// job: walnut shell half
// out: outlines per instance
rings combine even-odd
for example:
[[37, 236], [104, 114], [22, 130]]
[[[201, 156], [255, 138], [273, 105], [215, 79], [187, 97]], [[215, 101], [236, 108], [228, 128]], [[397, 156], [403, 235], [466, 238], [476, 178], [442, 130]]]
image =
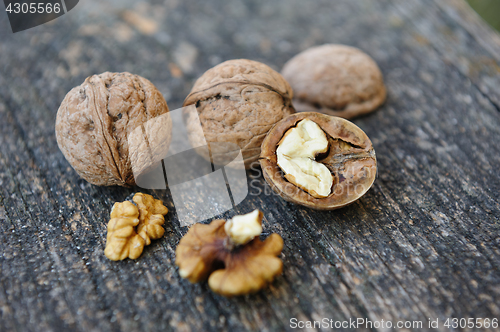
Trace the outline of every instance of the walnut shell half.
[[104, 73], [88, 77], [83, 84], [72, 89], [65, 97], [57, 113], [56, 126], [56, 136], [59, 147], [70, 164], [81, 177], [94, 185], [113, 185], [130, 186], [135, 185], [135, 178], [159, 160], [154, 160], [165, 155], [170, 142], [172, 125], [167, 104], [162, 95], [149, 80], [129, 73]]
[[[281, 75], [266, 65], [259, 62], [242, 59], [226, 61], [212, 68], [203, 74], [196, 82], [191, 92], [184, 102], [184, 106], [196, 104], [196, 110], [192, 108], [186, 108], [185, 119], [191, 144], [196, 147], [205, 145], [205, 141], [209, 146], [209, 150], [214, 164], [228, 164], [237, 154], [241, 148], [244, 165], [234, 163], [233, 166], [249, 168], [250, 164], [259, 158], [261, 142], [271, 127], [286, 116], [295, 112], [291, 104], [292, 90], [288, 84]], [[210, 160], [208, 155], [202, 155], [205, 159]]]
[[282, 69], [282, 75], [292, 86], [295, 96], [293, 102], [295, 108], [299, 111], [315, 111], [348, 119], [373, 111], [383, 103], [386, 97], [386, 90], [381, 71], [373, 59], [365, 53], [356, 48], [343, 45], [328, 44], [308, 49], [300, 53], [288, 61]]
[[[341, 118], [313, 112], [303, 112], [291, 115], [276, 124], [269, 132], [263, 142], [261, 155], [259, 160], [263, 171], [264, 178], [273, 190], [287, 201], [302, 205], [319, 210], [331, 210], [343, 207], [355, 201], [364, 195], [372, 185], [375, 179], [377, 170], [375, 153], [371, 141], [363, 131], [353, 123]], [[316, 156], [315, 161], [327, 167], [333, 177], [333, 183], [329, 196], [321, 198], [315, 197], [297, 185], [286, 179], [283, 171], [278, 164], [277, 149], [285, 135], [300, 122], [305, 119], [310, 120], [317, 124], [325, 133], [328, 141], [328, 148], [326, 152]]]

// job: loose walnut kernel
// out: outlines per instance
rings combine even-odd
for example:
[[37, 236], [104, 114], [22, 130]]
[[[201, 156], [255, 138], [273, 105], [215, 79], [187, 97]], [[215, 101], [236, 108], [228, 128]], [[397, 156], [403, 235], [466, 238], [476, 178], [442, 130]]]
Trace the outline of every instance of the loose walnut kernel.
[[298, 123], [296, 127], [288, 130], [278, 144], [277, 153], [277, 164], [282, 169], [285, 174], [285, 178], [318, 199], [319, 198], [327, 197], [331, 192], [331, 188], [333, 183], [333, 177], [327, 167], [323, 164], [319, 163], [314, 160], [318, 154], [327, 152], [328, 148], [328, 141], [324, 132], [316, 123], [308, 119], [304, 119]]
[[225, 224], [225, 231], [235, 245], [243, 245], [247, 243], [262, 233], [262, 222], [263, 214], [258, 210], [254, 210], [253, 212], [244, 215], [236, 216], [229, 220]]
[[375, 61], [368, 55], [356, 48], [343, 45], [328, 44], [310, 48], [300, 53], [288, 61], [284, 66], [282, 72], [283, 77], [289, 82], [294, 92], [293, 104], [297, 111], [319, 112], [348, 119], [371, 112], [379, 107], [384, 101], [386, 97], [386, 90], [381, 72]]
[[79, 86], [71, 90], [65, 97], [57, 113], [55, 129], [58, 145], [67, 160], [79, 175], [92, 184], [109, 186], [116, 185], [129, 187], [135, 185], [137, 177], [153, 168], [166, 154], [171, 140], [172, 122], [167, 104], [159, 90], [148, 80], [142, 77], [128, 73], [104, 73], [89, 77]]
[[145, 245], [149, 245], [152, 239], [158, 239], [163, 236], [164, 230], [162, 226], [165, 221], [163, 215], [167, 214], [168, 210], [161, 201], [155, 199], [149, 195], [141, 193], [134, 194], [133, 200], [137, 206], [128, 201], [120, 203], [115, 203], [111, 212], [111, 219], [108, 224], [108, 231], [105, 252], [105, 256], [111, 260], [122, 260], [126, 258], [134, 259], [138, 258], [141, 254]]
[[133, 228], [139, 224], [139, 210], [133, 203], [126, 201], [121, 203], [115, 203], [111, 212], [111, 219], [108, 224], [108, 228], [107, 239], [105, 251], [105, 256], [111, 260], [122, 260], [126, 258], [136, 259], [140, 256], [143, 250], [145, 243], [144, 239], [136, 233], [135, 228]]
[[195, 105], [197, 108], [185, 108], [185, 117], [189, 140], [193, 147], [208, 145], [208, 149], [196, 149], [204, 158], [215, 164], [224, 166], [235, 159], [241, 149], [243, 163], [231, 162], [230, 167], [240, 168], [244, 167], [249, 168], [252, 162], [256, 161], [260, 153], [261, 143], [269, 129], [277, 122], [295, 111], [291, 103], [293, 92], [289, 85], [281, 75], [263, 63], [244, 59], [237, 59], [224, 62], [208, 70], [197, 80], [190, 93], [185, 100], [183, 106]]
[[[257, 237], [244, 245], [234, 246], [226, 233], [224, 220], [215, 220], [208, 225], [200, 224], [193, 225], [181, 240], [176, 250], [176, 263], [179, 267], [179, 273], [182, 278], [186, 278], [193, 283], [199, 282], [208, 279], [209, 287], [215, 292], [225, 296], [243, 295], [258, 291], [282, 272], [282, 262], [277, 256], [281, 253], [283, 246], [283, 239], [277, 234], [272, 234], [263, 242]], [[262, 219], [262, 213], [258, 214]]]

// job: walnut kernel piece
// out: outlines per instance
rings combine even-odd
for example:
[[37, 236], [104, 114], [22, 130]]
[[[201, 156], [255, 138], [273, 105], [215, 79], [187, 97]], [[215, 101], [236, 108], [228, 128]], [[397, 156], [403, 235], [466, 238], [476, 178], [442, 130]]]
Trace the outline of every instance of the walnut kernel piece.
[[[259, 155], [262, 141], [267, 133], [274, 124], [295, 111], [291, 103], [293, 92], [289, 85], [281, 75], [263, 63], [244, 59], [237, 59], [224, 62], [208, 70], [198, 79], [185, 101], [183, 106], [196, 105], [196, 109], [186, 107], [185, 118], [190, 143], [195, 147], [203, 146], [208, 144], [209, 151], [202, 149], [197, 150], [204, 158], [219, 165], [225, 165], [233, 160], [241, 149], [243, 160], [243, 164], [235, 162], [230, 165], [237, 168], [250, 167], [251, 163], [257, 160]], [[198, 117], [201, 122], [201, 128], [198, 122]]]
[[105, 252], [105, 256], [111, 260], [122, 260], [126, 258], [136, 259], [140, 256], [143, 250], [145, 243], [144, 239], [136, 233], [135, 228], [139, 223], [139, 210], [133, 203], [126, 201], [121, 203], [115, 203], [111, 212], [111, 219], [108, 224], [107, 230], [108, 230]]
[[252, 212], [248, 214], [236, 216], [229, 220], [225, 224], [225, 231], [235, 245], [243, 245], [254, 239], [262, 233], [262, 220], [263, 216], [262, 212], [257, 209]]
[[308, 119], [304, 119], [298, 123], [296, 127], [289, 129], [279, 143], [276, 153], [278, 166], [283, 170], [286, 179], [315, 197], [320, 198], [326, 197], [331, 193], [331, 189], [333, 182], [333, 177], [327, 167], [323, 164], [319, 163], [314, 160], [318, 154], [327, 152], [328, 148], [328, 141], [324, 132], [316, 123]]
[[245, 244], [237, 247], [228, 246], [228, 236], [225, 230], [225, 220], [215, 220], [208, 225], [198, 224], [193, 225], [181, 240], [176, 250], [176, 263], [179, 267], [179, 273], [182, 278], [186, 278], [193, 283], [199, 282], [208, 279], [209, 287], [215, 292], [225, 296], [243, 295], [258, 291], [282, 272], [282, 261], [277, 257], [283, 249], [283, 239], [277, 234], [271, 234], [266, 240], [262, 241], [257, 237]]
[[295, 95], [293, 102], [294, 106], [297, 110], [310, 112], [315, 111], [348, 119], [373, 111], [383, 103], [386, 97], [386, 90], [381, 71], [373, 59], [363, 52], [356, 48], [343, 45], [328, 44], [308, 49], [289, 60], [282, 69], [282, 74], [292, 87]]
[[163, 204], [161, 200], [156, 200], [150, 195], [138, 193], [134, 195], [133, 200], [137, 206], [131, 202], [127, 201], [120, 203], [115, 203], [110, 215], [111, 219], [108, 224], [108, 229], [107, 240], [105, 250], [105, 256], [111, 260], [122, 260], [126, 258], [137, 259], [142, 253], [144, 246], [150, 244], [151, 240], [158, 239], [163, 236], [165, 231], [162, 226], [165, 221], [163, 215], [167, 214], [168, 210]]
[[[169, 109], [162, 95], [150, 81], [142, 77], [128, 73], [105, 73], [88, 77], [83, 84], [71, 90], [65, 97], [57, 113], [56, 126], [56, 136], [59, 147], [70, 164], [81, 177], [95, 185], [112, 185], [131, 186], [135, 185], [135, 177], [148, 170], [159, 161], [147, 157], [148, 154], [160, 158], [166, 155], [171, 137], [172, 122], [168, 114]], [[144, 140], [148, 144], [141, 144]], [[131, 142], [130, 137], [134, 138]]]
[[[347, 120], [341, 118], [313, 112], [304, 112], [291, 115], [276, 124], [270, 131], [263, 142], [260, 162], [265, 180], [275, 192], [288, 201], [315, 209], [322, 210], [331, 210], [343, 207], [354, 202], [365, 194], [372, 185], [375, 179], [377, 170], [375, 153], [371, 141], [361, 129]], [[326, 135], [328, 142], [328, 151], [321, 155], [317, 156], [315, 162], [322, 164], [328, 169], [333, 178], [333, 185], [330, 194], [326, 197], [316, 197], [285, 177], [278, 161], [277, 150], [282, 139], [290, 129], [295, 127], [304, 119], [311, 120], [319, 126]]]

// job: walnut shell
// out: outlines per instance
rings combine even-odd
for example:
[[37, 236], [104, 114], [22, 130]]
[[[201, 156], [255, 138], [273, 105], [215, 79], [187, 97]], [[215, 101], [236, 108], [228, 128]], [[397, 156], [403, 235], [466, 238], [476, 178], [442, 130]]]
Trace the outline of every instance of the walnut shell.
[[57, 113], [56, 126], [56, 136], [59, 147], [70, 164], [81, 177], [95, 185], [112, 185], [131, 186], [135, 185], [135, 177], [148, 169], [159, 160], [153, 157], [165, 156], [170, 142], [172, 125], [167, 104], [162, 95], [149, 80], [129, 73], [105, 73], [88, 77], [83, 84], [72, 89], [65, 97]]
[[208, 278], [209, 287], [215, 292], [227, 297], [243, 295], [256, 292], [272, 281], [276, 277], [282, 273], [282, 261], [278, 258], [283, 248], [283, 239], [276, 233], [271, 234], [263, 241], [258, 237], [243, 245], [231, 248], [228, 244], [228, 237], [226, 233], [224, 220], [214, 220], [208, 225], [198, 223], [192, 226], [187, 233], [180, 241], [176, 249], [175, 262], [179, 269], [179, 273], [182, 278], [186, 278], [193, 283], [199, 282]]
[[[313, 112], [301, 112], [289, 116], [278, 123], [271, 129], [263, 142], [261, 155], [259, 160], [263, 171], [264, 178], [273, 190], [287, 201], [302, 205], [319, 210], [331, 210], [343, 207], [355, 201], [364, 195], [372, 185], [375, 179], [377, 170], [375, 153], [371, 141], [361, 129], [349, 121], [341, 118]], [[324, 198], [316, 198], [285, 179], [282, 171], [277, 163], [276, 149], [281, 140], [288, 130], [295, 127], [297, 123], [305, 118], [313, 121], [326, 133], [329, 144], [328, 151], [324, 154], [317, 156], [316, 161], [325, 165], [330, 171], [334, 179], [331, 194]]]
[[294, 106], [298, 111], [316, 111], [348, 119], [371, 112], [377, 108], [386, 100], [386, 90], [380, 69], [372, 58], [357, 48], [342, 45], [328, 44], [307, 49], [289, 60], [282, 69], [282, 75], [291, 85], [295, 93]]
[[[295, 112], [291, 102], [293, 95], [291, 88], [281, 75], [266, 65], [255, 61], [240, 59], [227, 61], [212, 68], [203, 74], [196, 82], [191, 92], [184, 102], [184, 106], [196, 104], [196, 111], [192, 108], [186, 108], [185, 119], [187, 124], [189, 140], [194, 147], [201, 146], [208, 144], [212, 159], [215, 164], [226, 164], [234, 158], [241, 148], [244, 165], [233, 163], [232, 166], [249, 168], [250, 164], [259, 158], [261, 142], [271, 127], [286, 116]], [[203, 157], [210, 161], [210, 156], [202, 154], [206, 150], [198, 149]], [[197, 123], [197, 117], [202, 124]]]

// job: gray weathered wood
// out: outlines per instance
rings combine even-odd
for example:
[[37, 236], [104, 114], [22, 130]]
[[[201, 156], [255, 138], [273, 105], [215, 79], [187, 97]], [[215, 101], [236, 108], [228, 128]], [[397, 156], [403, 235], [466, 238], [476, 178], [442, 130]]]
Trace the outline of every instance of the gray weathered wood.
[[[290, 330], [290, 319], [317, 320], [326, 317], [338, 321], [360, 318], [381, 321], [420, 320], [428, 331], [427, 319], [439, 319], [441, 324], [448, 318], [500, 318], [500, 172], [500, 38], [459, 0], [392, 1], [382, 0], [242, 1], [159, 1], [141, 2], [116, 0], [101, 2], [81, 1], [75, 9], [52, 23], [12, 35], [5, 13], [0, 15], [0, 331], [109, 331]], [[318, 212], [288, 203], [270, 193], [258, 168], [249, 172], [250, 196], [234, 210], [221, 215], [225, 218], [257, 208], [265, 213], [265, 232], [277, 232], [285, 239], [283, 274], [267, 289], [251, 296], [229, 299], [213, 294], [205, 284], [192, 285], [179, 277], [174, 262], [176, 245], [187, 229], [179, 224], [169, 191], [146, 191], [162, 199], [170, 209], [165, 237], [149, 246], [137, 261], [110, 262], [103, 255], [109, 211], [114, 202], [123, 200], [137, 189], [95, 187], [78, 178], [55, 144], [54, 126], [56, 110], [67, 92], [90, 75], [106, 71], [128, 71], [147, 77], [162, 91], [171, 109], [181, 106], [195, 79], [213, 65], [230, 58], [247, 58], [262, 61], [279, 70], [290, 57], [307, 47], [329, 42], [358, 46], [375, 58], [383, 71], [389, 92], [386, 104], [376, 112], [354, 121], [372, 138], [380, 170], [373, 188], [358, 203], [332, 212]], [[150, 20], [142, 24], [131, 12]]]

